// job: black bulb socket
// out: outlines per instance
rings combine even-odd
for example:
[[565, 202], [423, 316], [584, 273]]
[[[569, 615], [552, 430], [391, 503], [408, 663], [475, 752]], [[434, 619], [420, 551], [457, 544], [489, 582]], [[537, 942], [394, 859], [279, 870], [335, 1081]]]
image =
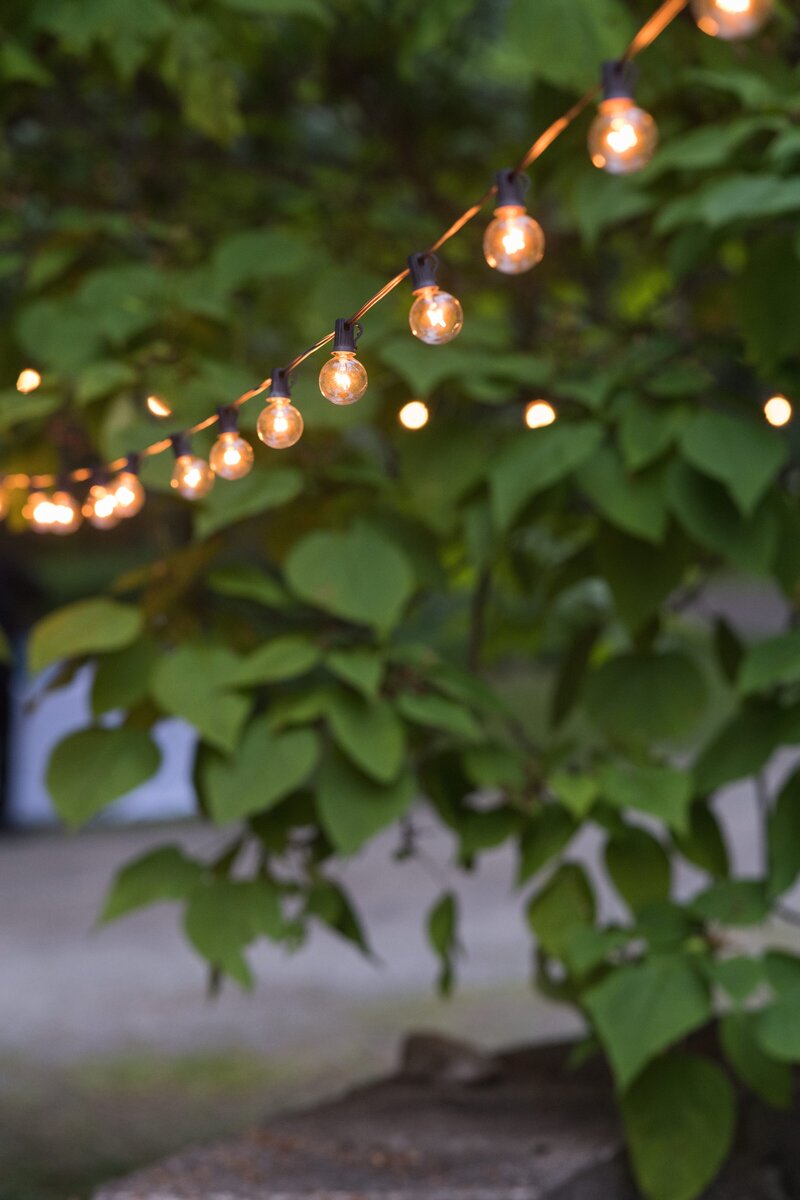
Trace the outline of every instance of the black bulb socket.
[[289, 372], [284, 368], [277, 368], [273, 371], [271, 379], [270, 399], [291, 399], [291, 389], [289, 379]]
[[496, 197], [496, 207], [514, 206], [519, 207], [525, 207], [525, 195], [531, 182], [527, 176], [508, 168], [497, 171], [495, 175]]
[[182, 432], [171, 434], [170, 439], [174, 456], [177, 459], [182, 457], [191, 455], [191, 446], [188, 436]]
[[638, 79], [638, 71], [632, 63], [621, 61], [608, 61], [603, 64], [602, 71], [602, 87], [604, 100], [624, 99], [632, 99], [636, 83]]
[[362, 334], [362, 327], [359, 322], [354, 322], [346, 318], [337, 318], [335, 322], [335, 328], [333, 344], [332, 348], [333, 352], [355, 352], [357, 342]]
[[437, 286], [437, 276], [439, 261], [434, 252], [426, 251], [413, 254], [408, 257], [408, 265], [413, 292], [416, 292], [424, 288]]
[[238, 433], [238, 410], [233, 406], [223, 406], [218, 409], [218, 422], [220, 434], [233, 433]]

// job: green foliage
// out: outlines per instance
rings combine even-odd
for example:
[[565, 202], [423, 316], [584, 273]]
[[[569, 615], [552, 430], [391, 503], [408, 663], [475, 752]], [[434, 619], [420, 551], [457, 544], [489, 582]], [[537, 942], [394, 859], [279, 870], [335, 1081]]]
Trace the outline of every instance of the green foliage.
[[[366, 314], [359, 351], [371, 374], [368, 395], [351, 409], [328, 406], [316, 392], [317, 355], [297, 370], [294, 394], [307, 428], [296, 449], [258, 454], [246, 480], [218, 483], [196, 508], [168, 499], [168, 455], [142, 460], [149, 504], [135, 522], [69, 539], [9, 539], [8, 547], [53, 601], [30, 637], [29, 661], [53, 689], [90, 665], [94, 727], [70, 734], [53, 753], [47, 779], [59, 812], [71, 826], [91, 819], [158, 769], [152, 727], [169, 716], [188, 720], [198, 735], [194, 775], [199, 813], [226, 836], [217, 859], [195, 859], [168, 845], [123, 869], [106, 903], [105, 919], [166, 899], [181, 905], [187, 937], [213, 970], [249, 987], [248, 947], [262, 936], [296, 949], [319, 922], [368, 955], [367, 933], [333, 866], [380, 834], [400, 862], [421, 852], [418, 810], [447, 829], [456, 863], [470, 870], [491, 849], [511, 846], [536, 953], [538, 986], [581, 1012], [613, 1067], [637, 1179], [647, 1200], [690, 1200], [707, 1185], [729, 1149], [734, 1117], [732, 1087], [717, 1066], [680, 1050], [684, 1038], [719, 1017], [720, 1052], [741, 1083], [772, 1104], [785, 1103], [788, 1065], [800, 1060], [800, 958], [768, 948], [761, 958], [732, 955], [728, 928], [755, 925], [765, 941], [800, 870], [800, 798], [795, 774], [772, 796], [762, 780], [776, 750], [800, 744], [800, 502], [795, 476], [797, 431], [767, 429], [759, 405], [770, 390], [800, 396], [799, 70], [781, 24], [733, 51], [678, 21], [648, 53], [640, 96], [658, 117], [663, 139], [654, 163], [636, 178], [608, 178], [587, 163], [581, 125], [554, 144], [533, 170], [530, 205], [548, 234], [548, 254], [532, 275], [510, 281], [488, 270], [479, 253], [481, 217], [442, 249], [442, 282], [462, 296], [467, 320], [458, 342], [433, 350], [408, 336], [405, 287]], [[333, 4], [332, 0], [216, 0], [205, 5], [109, 0], [9, 0], [0, 22], [4, 163], [14, 194], [0, 221], [1, 342], [8, 374], [0, 394], [0, 464], [4, 470], [55, 470], [139, 450], [160, 435], [140, 403], [152, 391], [170, 401], [175, 429], [199, 423], [353, 311], [487, 186], [489, 171], [516, 158], [544, 123], [595, 82], [599, 59], [617, 56], [650, 5], [631, 0]], [[734, 780], [759, 786], [768, 859], [758, 878], [737, 879], [713, 793]], [[715, 588], [753, 588], [753, 577], [785, 603], [785, 624], [757, 640], [736, 608], [722, 621]], [[426, 921], [444, 991], [453, 986], [459, 947], [457, 890], [437, 900]], [[414, 435], [400, 429], [395, 413], [413, 395], [429, 401], [431, 424]], [[523, 405], [541, 395], [557, 406], [556, 424], [527, 431]], [[12, 387], [15, 362], [40, 366], [45, 385], [24, 400]], [[609, 925], [595, 897], [600, 882], [616, 891], [624, 917]], [[672, 894], [680, 859], [703, 872], [688, 898]], [[241, 408], [242, 431], [253, 440], [260, 397]], [[604, 846], [589, 865], [576, 857], [586, 843]], [[20, 496], [8, 520], [20, 528]]]

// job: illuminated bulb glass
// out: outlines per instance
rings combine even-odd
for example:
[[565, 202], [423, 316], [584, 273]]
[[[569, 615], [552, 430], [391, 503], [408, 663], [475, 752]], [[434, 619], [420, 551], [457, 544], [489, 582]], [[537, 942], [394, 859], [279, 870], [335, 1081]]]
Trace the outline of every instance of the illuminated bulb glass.
[[257, 424], [257, 430], [259, 439], [271, 448], [280, 449], [288, 448], [297, 443], [302, 435], [304, 427], [302, 415], [287, 398], [277, 397], [268, 403], [259, 416]]
[[42, 377], [40, 373], [34, 369], [30, 368], [26, 368], [21, 371], [16, 382], [16, 387], [19, 392], [25, 394], [29, 394], [38, 388], [42, 382]]
[[557, 413], [551, 404], [542, 400], [529, 402], [525, 410], [525, 423], [529, 429], [539, 429], [553, 424], [557, 418]]
[[170, 405], [156, 395], [149, 395], [146, 400], [146, 405], [150, 413], [157, 418], [165, 418], [171, 416], [173, 411]]
[[460, 302], [453, 296], [433, 285], [421, 288], [417, 293], [409, 314], [409, 323], [413, 334], [426, 344], [435, 345], [447, 343], [456, 337], [463, 327], [463, 311]]
[[626, 174], [641, 170], [651, 159], [658, 143], [658, 132], [656, 124], [651, 115], [626, 98], [615, 98], [602, 101], [589, 133], [589, 148], [592, 161], [595, 166], [613, 174]]
[[412, 430], [418, 430], [424, 427], [428, 423], [429, 417], [429, 410], [423, 401], [410, 401], [403, 406], [398, 415], [399, 422], [407, 429]]
[[171, 486], [177, 490], [182, 497], [189, 500], [194, 500], [200, 498], [209, 492], [214, 483], [214, 473], [208, 463], [200, 457], [187, 453], [176, 458], [175, 464], [171, 480]]
[[23, 516], [35, 532], [47, 532], [53, 524], [53, 505], [51, 500], [44, 492], [37, 491], [30, 493], [23, 508]]
[[57, 490], [49, 501], [50, 509], [50, 516], [49, 531], [59, 535], [66, 535], [74, 532], [81, 526], [83, 519], [80, 506], [74, 496], [64, 490]]
[[114, 490], [103, 484], [93, 484], [90, 489], [82, 509], [83, 516], [93, 527], [103, 530], [112, 528], [120, 522], [120, 515], [117, 510], [117, 502]]
[[773, 12], [773, 0], [692, 0], [692, 11], [699, 28], [706, 34], [726, 40], [733, 40], [754, 35], [765, 23]]
[[130, 471], [123, 471], [117, 476], [112, 485], [112, 489], [116, 504], [117, 513], [120, 518], [131, 518], [140, 512], [144, 504], [146, 496], [145, 491], [137, 475]]
[[544, 233], [538, 222], [528, 215], [524, 207], [515, 205], [506, 205], [496, 208], [493, 219], [486, 228], [483, 245], [486, 262], [492, 267], [506, 274], [517, 274], [530, 270], [542, 260], [545, 247]]
[[367, 389], [368, 379], [366, 370], [361, 362], [357, 359], [354, 351], [335, 351], [330, 359], [322, 368], [319, 378], [319, 384], [322, 395], [334, 405], [350, 405], [361, 399]]
[[775, 395], [766, 401], [764, 408], [764, 412], [765, 418], [769, 424], [775, 427], [782, 427], [789, 423], [793, 415], [793, 409], [789, 400], [784, 395]]
[[228, 431], [220, 434], [212, 447], [209, 458], [210, 465], [215, 474], [227, 480], [239, 480], [250, 472], [254, 462], [254, 452], [252, 447], [238, 432]]

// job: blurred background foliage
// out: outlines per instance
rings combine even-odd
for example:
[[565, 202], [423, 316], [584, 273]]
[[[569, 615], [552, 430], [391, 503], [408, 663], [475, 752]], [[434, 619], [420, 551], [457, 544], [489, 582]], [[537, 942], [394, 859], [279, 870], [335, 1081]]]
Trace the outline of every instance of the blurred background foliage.
[[[702, 35], [686, 13], [643, 58], [639, 101], [657, 117], [663, 142], [651, 166], [633, 179], [608, 178], [590, 166], [580, 121], [536, 164], [529, 204], [549, 239], [544, 263], [518, 280], [493, 275], [481, 257], [482, 219], [445, 247], [441, 281], [465, 303], [465, 332], [443, 350], [415, 344], [407, 329], [408, 288], [401, 288], [367, 316], [360, 351], [372, 384], [361, 404], [336, 410], [318, 396], [315, 358], [299, 371], [295, 396], [307, 422], [304, 440], [283, 455], [259, 448], [256, 471], [191, 508], [168, 496], [169, 455], [147, 461], [145, 513], [114, 532], [53, 541], [22, 534], [19, 496], [2, 546], [9, 576], [25, 571], [42, 610], [71, 602], [39, 623], [29, 644], [33, 668], [95, 660], [94, 725], [61, 743], [48, 768], [53, 801], [68, 824], [80, 825], [158, 768], [150, 728], [167, 714], [186, 718], [199, 733], [195, 772], [200, 812], [232, 833], [228, 851], [208, 864], [168, 846], [127, 868], [107, 901], [106, 918], [159, 899], [179, 900], [187, 935], [214, 973], [250, 983], [245, 947], [263, 935], [296, 947], [319, 920], [370, 952], [356, 909], [327, 868], [396, 822], [400, 857], [417, 853], [416, 796], [456, 835], [465, 870], [486, 850], [513, 839], [541, 988], [580, 1008], [614, 1072], [638, 1181], [651, 1200], [691, 1200], [715, 1173], [732, 1143], [739, 1085], [780, 1106], [789, 1103], [791, 1062], [800, 1057], [800, 961], [782, 953], [732, 954], [726, 928], [763, 924], [800, 873], [800, 774], [763, 802], [765, 859], [759, 879], [735, 879], [709, 798], [722, 784], [761, 775], [777, 747], [800, 744], [800, 634], [794, 628], [800, 571], [797, 430], [769, 430], [760, 407], [771, 392], [800, 396], [800, 33], [786, 8], [754, 42], [724, 45]], [[137, 450], [160, 436], [143, 398], [162, 395], [184, 427], [229, 401], [348, 314], [425, 245], [596, 78], [600, 61], [619, 52], [652, 5], [648, 0], [445, 0], [433, 7], [400, 0], [6, 0], [2, 13], [3, 204], [0, 227], [2, 469], [43, 471]], [[760, 578], [784, 597], [787, 631], [754, 645], [702, 600], [716, 580]], [[609, 924], [597, 914], [594, 880], [568, 849], [587, 825], [602, 833], [601, 869], [628, 917]], [[458, 961], [458, 903], [446, 894], [430, 914], [428, 931], [448, 989]], [[680, 1046], [718, 1016], [723, 1063]], [[430, 404], [430, 426], [414, 435], [398, 427], [397, 409], [412, 396]], [[541, 395], [558, 407], [552, 428], [526, 431], [523, 405]], [[702, 871], [698, 893], [678, 904], [672, 888], [679, 860]], [[24, 398], [11, 385], [23, 365], [41, 369], [45, 385]], [[25, 627], [32, 607], [26, 592], [8, 619]], [[252, 433], [261, 400], [245, 407], [242, 427]]]

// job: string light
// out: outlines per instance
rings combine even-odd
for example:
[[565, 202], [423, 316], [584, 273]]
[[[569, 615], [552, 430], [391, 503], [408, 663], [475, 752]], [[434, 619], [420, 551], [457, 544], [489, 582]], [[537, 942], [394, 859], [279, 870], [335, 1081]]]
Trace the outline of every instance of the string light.
[[483, 243], [484, 255], [489, 266], [505, 274], [518, 274], [530, 270], [542, 260], [545, 248], [545, 236], [539, 223], [527, 214], [523, 196], [530, 180], [511, 169], [503, 169], [496, 174], [496, 207], [493, 219], [486, 228]]
[[334, 338], [331, 359], [322, 367], [319, 378], [320, 391], [325, 398], [335, 405], [350, 405], [361, 399], [366, 391], [368, 384], [368, 376], [364, 366], [356, 357], [356, 344], [361, 335], [362, 327], [358, 322], [354, 323], [344, 318], [336, 318]]
[[278, 368], [273, 373], [269, 402], [259, 416], [257, 424], [257, 433], [261, 441], [273, 449], [286, 449], [295, 444], [302, 436], [304, 425], [302, 415], [291, 403], [291, 394], [288, 371]]
[[588, 141], [591, 160], [595, 166], [613, 174], [627, 174], [640, 170], [651, 160], [658, 142], [657, 126], [649, 113], [634, 104], [632, 96], [632, 67], [625, 62], [607, 62], [603, 68], [603, 95], [597, 115], [590, 128]]
[[[690, 4], [701, 28], [720, 37], [743, 37], [762, 25], [773, 9], [773, 0], [662, 0], [630, 41], [619, 62], [604, 66], [604, 95], [590, 133], [590, 149], [595, 165], [613, 173], [628, 173], [645, 165], [654, 152], [658, 137], [654, 119], [632, 102], [630, 62], [650, 46]], [[499, 182], [459, 216], [426, 252], [410, 256], [408, 267], [387, 282], [349, 318], [349, 324], [360, 329], [359, 320], [410, 276], [415, 297], [408, 319], [415, 336], [430, 344], [442, 344], [455, 338], [464, 324], [461, 303], [436, 285], [437, 250], [469, 224], [495, 195], [497, 199], [495, 217], [485, 233], [485, 256], [498, 270], [513, 273], [532, 267], [542, 256], [529, 263], [529, 250], [538, 243], [534, 227], [541, 237], [540, 251], [544, 249], [544, 235], [520, 202], [503, 206]], [[259, 438], [277, 449], [295, 444], [303, 432], [303, 418], [290, 402], [288, 375], [337, 336], [328, 333], [292, 360], [288, 367], [238, 397], [231, 407], [235, 410], [273, 386], [269, 402], [259, 418]], [[191, 499], [206, 493], [213, 484], [215, 474], [207, 463], [191, 454], [187, 437], [217, 422], [218, 415], [205, 418], [190, 429], [142, 449], [141, 456], [157, 455], [172, 446], [177, 458], [171, 485]], [[82, 523], [80, 505], [62, 488], [51, 497], [39, 490], [30, 491], [23, 513], [33, 528], [70, 532]], [[599, 89], [592, 87], [538, 136], [514, 169], [501, 174], [521, 180], [521, 173], [534, 163], [594, 103]], [[110, 488], [122, 516], [140, 511], [145, 497], [136, 469], [128, 470], [130, 460], [121, 459], [109, 464], [108, 471], [119, 473]], [[427, 406], [420, 400], [405, 404], [398, 417], [406, 429], [420, 429], [429, 421]], [[27, 488], [52, 484], [53, 476], [18, 473], [5, 476], [6, 487]], [[145, 399], [149, 412], [160, 419], [172, 415], [171, 405], [152, 394]], [[19, 390], [34, 390], [43, 382], [39, 373], [28, 367], [17, 377]], [[498, 233], [502, 207], [514, 208], [511, 228]], [[81, 466], [65, 477], [78, 483], [91, 477], [91, 471]], [[498, 236], [508, 261], [492, 251], [494, 237]], [[538, 428], [542, 410], [530, 417], [531, 404], [526, 410], [526, 423], [534, 418]], [[713, 29], [704, 18], [711, 17], [718, 23]], [[334, 403], [354, 402], [341, 400], [337, 391]], [[503, 244], [504, 231], [511, 239]]]
[[218, 410], [218, 419], [220, 432], [211, 450], [209, 458], [210, 467], [216, 475], [230, 481], [241, 479], [249, 473], [254, 463], [254, 452], [252, 446], [239, 434], [237, 410], [229, 405]]
[[536, 400], [528, 403], [525, 410], [525, 424], [530, 429], [538, 429], [546, 427], [554, 423], [557, 418], [556, 410], [549, 402], [542, 400]]
[[38, 371], [32, 368], [25, 368], [19, 373], [16, 383], [16, 389], [21, 393], [26, 395], [36, 390], [42, 383], [42, 376]]
[[408, 430], [415, 431], [423, 428], [429, 421], [429, 410], [427, 406], [424, 402], [417, 400], [406, 403], [400, 410], [398, 416], [400, 423]]
[[793, 407], [789, 400], [782, 394], [776, 394], [766, 401], [763, 409], [765, 418], [770, 425], [778, 428], [787, 425], [793, 417]]
[[114, 490], [108, 486], [108, 481], [105, 472], [97, 470], [81, 510], [84, 518], [96, 529], [105, 530], [115, 527], [121, 519], [117, 509], [117, 500]]
[[756, 33], [766, 22], [772, 14], [774, 6], [773, 0], [692, 0], [692, 12], [699, 28], [706, 34], [726, 40], [734, 40], [748, 37]]
[[448, 343], [459, 334], [463, 326], [463, 311], [460, 302], [454, 297], [438, 287], [436, 280], [439, 263], [436, 256], [431, 251], [409, 255], [408, 264], [415, 299], [409, 312], [409, 323], [413, 334], [426, 344], [437, 345]]
[[172, 407], [165, 401], [156, 395], [148, 395], [146, 402], [146, 407], [152, 415], [160, 419], [163, 419], [171, 416], [173, 412]]
[[184, 499], [195, 500], [207, 494], [213, 486], [215, 476], [208, 463], [202, 458], [192, 454], [188, 437], [184, 434], [174, 434], [171, 439], [175, 460], [175, 464], [170, 484]]
[[146, 493], [138, 477], [139, 463], [139, 456], [135, 454], [130, 454], [126, 462], [125, 467], [115, 479], [112, 485], [118, 515], [124, 519], [133, 517], [141, 511], [146, 499]]

